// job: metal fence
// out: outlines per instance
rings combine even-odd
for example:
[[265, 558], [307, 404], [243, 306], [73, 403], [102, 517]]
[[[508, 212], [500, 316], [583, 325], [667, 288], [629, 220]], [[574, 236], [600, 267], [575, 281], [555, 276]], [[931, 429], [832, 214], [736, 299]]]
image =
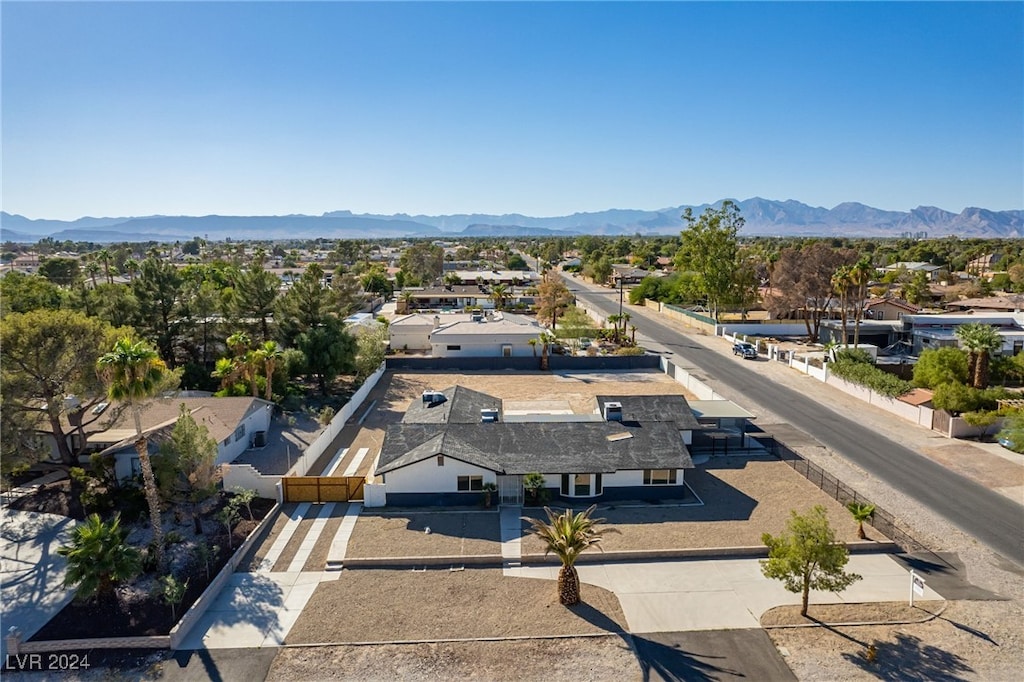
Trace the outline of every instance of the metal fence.
[[817, 465], [807, 460], [784, 444], [773, 438], [772, 453], [786, 463], [820, 489], [844, 506], [852, 502], [859, 504], [873, 504], [875, 509], [870, 525], [907, 552], [924, 550], [928, 548], [915, 539], [906, 529], [902, 527], [895, 516]]

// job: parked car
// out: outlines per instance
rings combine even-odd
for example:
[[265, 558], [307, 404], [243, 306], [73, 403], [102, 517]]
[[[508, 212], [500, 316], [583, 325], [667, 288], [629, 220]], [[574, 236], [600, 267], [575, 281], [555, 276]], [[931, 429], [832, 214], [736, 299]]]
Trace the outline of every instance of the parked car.
[[756, 359], [758, 354], [755, 346], [748, 342], [739, 342], [733, 345], [733, 353], [745, 359]]
[[587, 337], [580, 337], [579, 342], [580, 348], [585, 350], [592, 345], [592, 340]]

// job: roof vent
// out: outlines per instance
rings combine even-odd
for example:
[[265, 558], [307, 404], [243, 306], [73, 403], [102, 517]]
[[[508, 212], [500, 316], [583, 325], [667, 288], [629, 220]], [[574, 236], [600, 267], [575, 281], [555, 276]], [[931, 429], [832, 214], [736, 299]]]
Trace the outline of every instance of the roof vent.
[[446, 396], [442, 392], [434, 390], [428, 390], [423, 392], [422, 399], [423, 404], [430, 406], [443, 403], [447, 400]]
[[497, 423], [499, 420], [499, 413], [497, 409], [493, 408], [485, 408], [480, 410], [481, 418], [481, 423]]
[[102, 413], [108, 407], [109, 403], [105, 402], [101, 402], [92, 409], [91, 412], [94, 415], [98, 415]]
[[623, 420], [622, 404], [619, 402], [605, 402], [603, 406], [604, 410], [604, 416], [606, 421], [613, 421], [622, 422]]

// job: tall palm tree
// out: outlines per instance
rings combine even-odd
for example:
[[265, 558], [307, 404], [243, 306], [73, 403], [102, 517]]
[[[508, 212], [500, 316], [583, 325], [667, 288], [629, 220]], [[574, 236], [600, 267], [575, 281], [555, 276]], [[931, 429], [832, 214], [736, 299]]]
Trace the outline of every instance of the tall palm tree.
[[85, 265], [85, 272], [90, 277], [94, 290], [97, 284], [96, 279], [97, 274], [100, 272], [101, 268], [99, 264], [93, 260], [88, 260]]
[[989, 370], [991, 353], [1002, 347], [1002, 340], [995, 328], [990, 325], [981, 323], [970, 323], [961, 325], [956, 328], [955, 333], [961, 344], [969, 352], [969, 374], [973, 388], [983, 389], [989, 386]]
[[108, 283], [112, 283], [112, 277], [110, 267], [112, 256], [111, 252], [108, 249], [104, 248], [96, 253], [96, 259], [101, 262], [102, 262]]
[[864, 312], [864, 305], [868, 295], [868, 287], [871, 280], [875, 277], [877, 272], [869, 257], [865, 256], [850, 268], [850, 281], [854, 288], [855, 293], [854, 314], [855, 325], [854, 336], [854, 345], [858, 346], [860, 325]]
[[138, 261], [133, 258], [127, 258], [122, 265], [122, 271], [128, 275], [129, 281], [134, 281], [134, 275], [140, 270], [140, 265]]
[[614, 529], [604, 529], [599, 527], [605, 519], [591, 517], [597, 505], [593, 505], [586, 510], [575, 514], [571, 508], [558, 515], [548, 507], [544, 508], [549, 521], [522, 517], [531, 523], [533, 532], [545, 543], [545, 554], [554, 553], [563, 562], [558, 577], [558, 591], [560, 603], [564, 605], [574, 605], [580, 603], [580, 592], [579, 579], [575, 564], [579, 556], [587, 549], [596, 546], [600, 549], [599, 544], [605, 532], [618, 532]]
[[262, 364], [265, 374], [266, 379], [265, 392], [265, 399], [270, 402], [272, 398], [272, 379], [278, 363], [284, 357], [284, 352], [279, 348], [277, 343], [273, 341], [266, 341], [254, 351], [255, 355]]
[[848, 306], [852, 287], [851, 278], [851, 267], [847, 265], [843, 265], [836, 270], [831, 278], [831, 285], [833, 289], [839, 297], [840, 307], [842, 335], [842, 346], [848, 347], [847, 332]]
[[148, 441], [142, 429], [141, 412], [144, 404], [158, 393], [164, 385], [168, 376], [167, 368], [155, 350], [143, 341], [135, 341], [126, 336], [118, 340], [111, 351], [100, 357], [97, 364], [100, 373], [108, 387], [108, 395], [111, 400], [127, 404], [131, 411], [136, 433], [136, 447], [139, 457], [157, 557], [157, 565], [162, 568], [164, 564], [163, 532], [161, 519], [159, 494], [148, 450]]

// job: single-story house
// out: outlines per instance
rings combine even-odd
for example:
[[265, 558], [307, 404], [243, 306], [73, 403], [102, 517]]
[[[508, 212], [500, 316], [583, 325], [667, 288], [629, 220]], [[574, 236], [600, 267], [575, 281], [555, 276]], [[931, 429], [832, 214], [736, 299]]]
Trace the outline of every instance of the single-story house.
[[1024, 350], [1024, 313], [986, 313], [969, 311], [965, 313], [950, 313], [930, 315], [904, 315], [902, 319], [904, 339], [911, 345], [913, 354], [918, 355], [924, 350], [949, 346], [956, 347], [960, 345], [956, 330], [960, 325], [971, 323], [986, 324], [995, 328], [1002, 341], [1002, 346], [999, 352], [1004, 355], [1016, 355]]
[[[244, 397], [173, 397], [154, 400], [141, 412], [142, 429], [149, 439], [149, 452], [156, 455], [161, 443], [167, 440], [180, 415], [181, 404], [184, 404], [198, 424], [207, 428], [211, 437], [218, 442], [216, 464], [229, 463], [248, 449], [264, 445], [266, 433], [270, 426], [273, 404], [260, 398]], [[115, 472], [119, 478], [127, 478], [140, 472], [138, 455], [135, 448], [136, 434], [131, 410], [110, 408], [114, 420], [97, 420], [84, 429], [86, 439], [85, 451], [90, 454], [96, 452], [115, 457]], [[81, 445], [79, 433], [75, 432], [70, 436], [73, 449]]]
[[395, 318], [388, 326], [390, 349], [397, 351], [427, 351], [431, 350], [430, 335], [434, 329], [457, 322], [470, 321], [473, 316], [468, 313], [414, 313]]
[[545, 331], [535, 320], [518, 315], [497, 312], [493, 314], [479, 314], [471, 316], [470, 320], [447, 323], [432, 330], [429, 336], [431, 355], [435, 357], [523, 357], [536, 356], [538, 348], [529, 342], [540, 338]]
[[384, 482], [388, 505], [444, 505], [477, 504], [484, 484], [496, 484], [501, 504], [523, 504], [523, 476], [540, 472], [553, 499], [581, 504], [620, 499], [682, 498], [685, 492], [684, 471], [694, 467], [687, 445], [699, 425], [683, 396], [597, 396], [592, 414], [531, 414], [505, 415], [501, 399], [457, 385], [441, 391], [428, 391], [408, 408], [402, 423], [388, 426], [375, 473]]
[[924, 272], [930, 282], [938, 281], [941, 274], [948, 271], [945, 267], [925, 262], [910, 262], [902, 261], [878, 268], [883, 273], [904, 271], [911, 273]]
[[1024, 311], [1024, 295], [1017, 294], [1013, 295], [991, 296], [985, 297], [964, 299], [947, 303], [945, 308], [950, 312], [964, 312], [970, 310], [986, 313], [995, 312], [1019, 313]]

